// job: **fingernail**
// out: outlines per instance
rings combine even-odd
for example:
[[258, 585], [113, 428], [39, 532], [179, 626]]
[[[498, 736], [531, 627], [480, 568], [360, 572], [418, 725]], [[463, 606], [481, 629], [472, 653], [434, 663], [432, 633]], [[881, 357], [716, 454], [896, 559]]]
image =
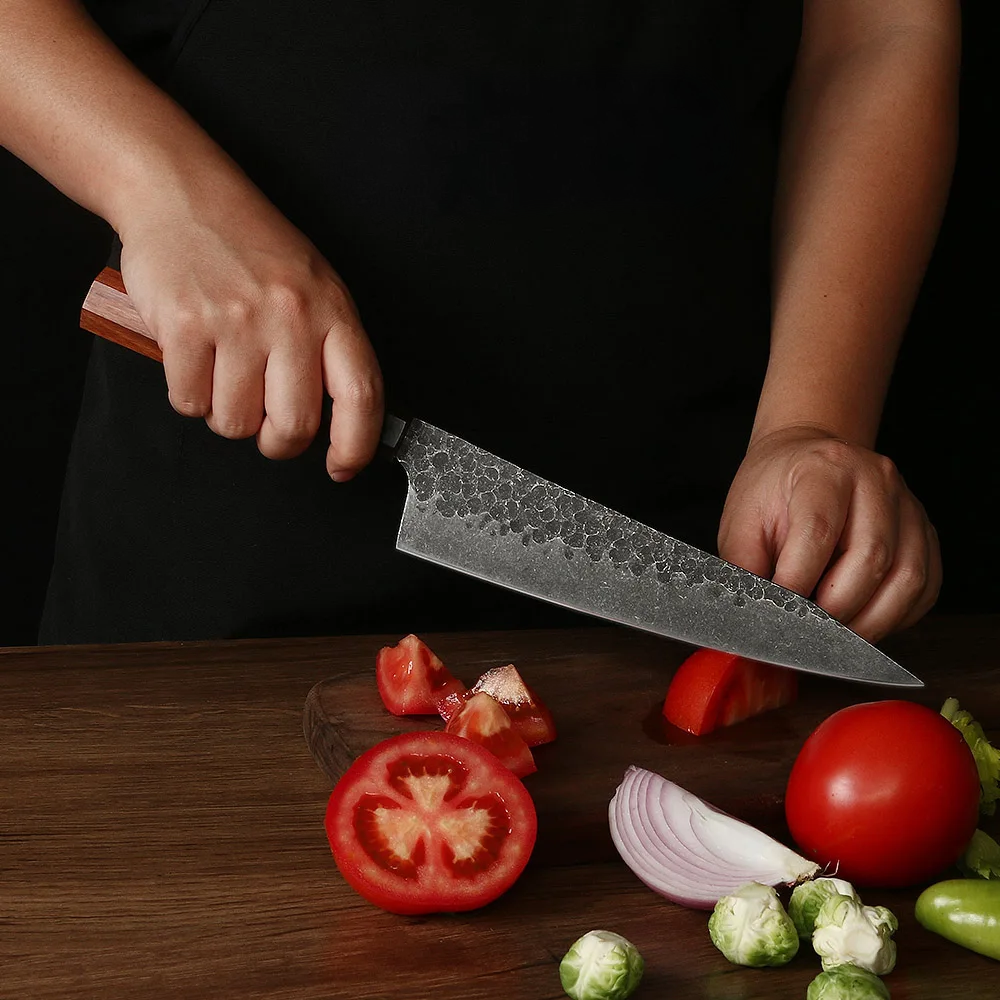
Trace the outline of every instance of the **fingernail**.
[[346, 470], [338, 470], [330, 474], [332, 480], [338, 483], [345, 482], [349, 480], [353, 477], [353, 473]]

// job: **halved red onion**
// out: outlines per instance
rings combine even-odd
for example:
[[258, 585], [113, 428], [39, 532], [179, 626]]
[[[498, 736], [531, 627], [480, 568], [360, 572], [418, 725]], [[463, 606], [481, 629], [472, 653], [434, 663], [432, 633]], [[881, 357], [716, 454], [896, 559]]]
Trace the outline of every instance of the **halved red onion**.
[[768, 885], [795, 884], [818, 875], [821, 866], [799, 855], [756, 828], [721, 811], [654, 772], [630, 766], [609, 805], [609, 819], [612, 838], [624, 861], [643, 883], [665, 897], [692, 908], [712, 909], [720, 898], [753, 881]]

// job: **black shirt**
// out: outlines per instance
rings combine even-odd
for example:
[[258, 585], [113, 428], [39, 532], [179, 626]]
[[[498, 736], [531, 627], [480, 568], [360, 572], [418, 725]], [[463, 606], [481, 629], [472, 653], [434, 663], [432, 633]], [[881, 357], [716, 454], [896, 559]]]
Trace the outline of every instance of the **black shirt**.
[[[159, 73], [159, 78], [326, 256], [347, 282], [381, 361], [391, 405], [447, 428], [525, 467], [702, 547], [713, 548], [723, 499], [747, 441], [767, 350], [769, 221], [781, 100], [798, 39], [800, 5], [789, 1], [454, 3], [355, 0], [224, 0], [156, 6], [137, 2], [94, 11]], [[68, 479], [56, 563], [43, 632], [44, 641], [88, 641], [517, 625], [566, 621], [565, 614], [398, 555], [392, 548], [405, 485], [399, 470], [379, 462], [350, 485], [326, 480], [322, 439], [302, 458], [279, 464], [260, 457], [253, 442], [228, 442], [170, 410], [158, 365], [97, 342]], [[147, 34], [134, 32], [139, 7]]]

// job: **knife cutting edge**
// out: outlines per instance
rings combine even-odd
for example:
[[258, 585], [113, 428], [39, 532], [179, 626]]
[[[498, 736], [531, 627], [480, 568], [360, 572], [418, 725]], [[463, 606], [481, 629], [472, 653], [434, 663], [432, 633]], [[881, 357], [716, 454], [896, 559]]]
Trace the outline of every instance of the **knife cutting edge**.
[[[418, 419], [406, 421], [387, 414], [381, 439], [407, 472], [408, 487], [396, 545], [404, 553], [573, 610], [668, 637], [812, 673], [889, 686], [920, 687], [920, 679], [804, 597], [522, 469], [450, 433]], [[163, 356], [131, 303], [119, 273], [107, 267], [95, 281], [81, 311], [82, 328], [161, 362]]]

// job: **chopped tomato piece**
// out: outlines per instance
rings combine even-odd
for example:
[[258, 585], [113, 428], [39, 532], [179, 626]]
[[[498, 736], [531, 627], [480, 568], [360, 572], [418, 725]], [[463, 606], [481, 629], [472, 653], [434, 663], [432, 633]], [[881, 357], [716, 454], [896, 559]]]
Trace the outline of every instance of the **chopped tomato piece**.
[[663, 715], [674, 725], [696, 735], [702, 735], [720, 727], [730, 725], [766, 711], [791, 703], [797, 695], [797, 676], [793, 670], [711, 649], [700, 649], [680, 665], [669, 687], [663, 708]]
[[438, 701], [451, 693], [465, 691], [465, 685], [450, 673], [439, 658], [414, 634], [405, 637], [395, 646], [382, 647], [377, 655], [376, 676], [379, 691], [386, 708], [395, 715], [420, 714], [436, 715]]
[[488, 669], [476, 682], [468, 693], [486, 692], [501, 704], [529, 747], [550, 742], [556, 738], [555, 724], [550, 710], [526, 684], [513, 664]]
[[519, 778], [538, 770], [531, 751], [502, 706], [491, 696], [482, 691], [470, 695], [458, 711], [453, 714], [447, 723], [445, 731], [465, 738], [480, 744], [492, 753]]
[[388, 911], [403, 914], [466, 911], [485, 905], [506, 891], [523, 871], [535, 843], [537, 824], [534, 804], [524, 786], [492, 754], [471, 741], [448, 733], [424, 731], [390, 737], [357, 758], [335, 786], [326, 811], [325, 827], [334, 858], [346, 881], [366, 899]]

